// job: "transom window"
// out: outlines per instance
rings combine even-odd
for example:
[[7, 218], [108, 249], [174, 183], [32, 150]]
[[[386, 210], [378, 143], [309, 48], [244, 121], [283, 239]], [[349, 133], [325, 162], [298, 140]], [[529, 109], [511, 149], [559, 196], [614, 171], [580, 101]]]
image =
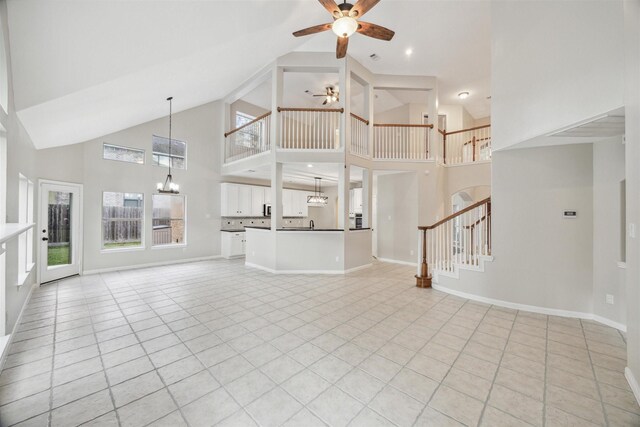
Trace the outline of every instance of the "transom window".
[[159, 166], [170, 167], [176, 169], [186, 169], [186, 143], [172, 138], [171, 140], [171, 144], [169, 144], [169, 138], [153, 135], [152, 140], [152, 149], [153, 165]]
[[121, 161], [139, 164], [144, 164], [145, 152], [144, 150], [125, 147], [104, 143], [103, 146], [103, 158], [108, 160], [112, 160]]

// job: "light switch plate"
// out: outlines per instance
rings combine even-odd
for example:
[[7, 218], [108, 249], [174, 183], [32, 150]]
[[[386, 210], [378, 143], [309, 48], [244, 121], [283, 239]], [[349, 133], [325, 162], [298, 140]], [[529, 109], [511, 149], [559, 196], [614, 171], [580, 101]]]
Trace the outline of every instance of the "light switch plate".
[[606, 297], [606, 303], [609, 304], [614, 304], [614, 296], [611, 294], [607, 294]]

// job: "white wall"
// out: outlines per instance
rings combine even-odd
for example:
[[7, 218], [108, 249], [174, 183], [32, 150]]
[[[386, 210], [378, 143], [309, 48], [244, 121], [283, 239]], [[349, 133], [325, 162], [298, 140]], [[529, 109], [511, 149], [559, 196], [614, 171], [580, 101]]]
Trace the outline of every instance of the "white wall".
[[[486, 264], [485, 272], [465, 276], [464, 280], [442, 278], [440, 283], [454, 290], [514, 303], [586, 313], [593, 313], [593, 195], [592, 191], [593, 173], [591, 144], [562, 146], [494, 152], [492, 176], [492, 253], [494, 261]], [[562, 219], [563, 209], [578, 210], [577, 219]]]
[[[640, 170], [638, 166], [640, 162], [640, 78], [640, 16], [640, 3], [636, 0], [624, 0], [625, 57], [626, 70], [625, 91], [626, 136], [625, 153], [627, 187], [627, 195], [626, 204], [628, 225], [634, 224], [637, 231], [640, 224]], [[627, 364], [632, 382], [640, 380], [640, 309], [640, 243], [640, 239], [636, 230], [636, 236], [632, 237], [627, 233], [627, 265], [626, 272], [627, 326]]]
[[623, 14], [622, 0], [568, 1], [525, 0], [521, 1], [492, 1], [492, 109], [494, 150], [502, 149], [623, 106], [624, 71], [623, 42]]
[[418, 244], [417, 239], [419, 186], [416, 172], [405, 172], [392, 174], [378, 175], [377, 180], [377, 248], [378, 258], [399, 261], [415, 263], [417, 259], [416, 250]]
[[[160, 119], [80, 144], [37, 151], [37, 171], [40, 178], [84, 183], [84, 229], [83, 266], [85, 271], [109, 269], [152, 263], [182, 260], [220, 255], [220, 175], [220, 146], [223, 131], [219, 121], [222, 105], [219, 101], [178, 113], [173, 116], [173, 137], [187, 142], [187, 170], [172, 170], [174, 181], [180, 184], [180, 194], [187, 196], [187, 243], [186, 247], [151, 249], [152, 200], [156, 182], [164, 181], [168, 169], [151, 165], [151, 138], [153, 134], [165, 136], [168, 132], [168, 118]], [[144, 193], [145, 202], [145, 250], [102, 252], [101, 247], [101, 208], [103, 191], [134, 192]], [[106, 160], [102, 158], [103, 143], [145, 149], [145, 165]]]
[[466, 110], [463, 105], [449, 104], [442, 104], [438, 106], [438, 115], [446, 115], [447, 119], [446, 122], [447, 128], [446, 130], [450, 132], [453, 131], [470, 128], [476, 126], [475, 120]]
[[[36, 184], [35, 163], [35, 149], [30, 138], [16, 114], [13, 89], [13, 77], [11, 69], [11, 52], [10, 52], [6, 2], [0, 2], [0, 21], [7, 64], [8, 108], [6, 112], [0, 107], [0, 122], [6, 130], [7, 148], [7, 177], [0, 177], [1, 184], [6, 186], [6, 222], [18, 222], [18, 177], [20, 173]], [[29, 293], [36, 280], [36, 268], [32, 269], [22, 286], [18, 286], [18, 240], [14, 239], [6, 243], [7, 251], [5, 255], [6, 268], [0, 273], [4, 274], [6, 314], [7, 315], [6, 332], [11, 332]], [[35, 202], [37, 208], [37, 194]], [[5, 87], [3, 82], [0, 87]]]
[[[626, 324], [626, 309], [625, 305], [626, 297], [624, 277], [624, 270], [617, 265], [621, 260], [621, 218], [621, 181], [625, 179], [624, 148], [620, 137], [615, 140], [593, 144], [593, 248], [593, 283], [594, 313], [620, 324]], [[607, 294], [614, 295], [614, 305], [606, 304], [605, 299]]]

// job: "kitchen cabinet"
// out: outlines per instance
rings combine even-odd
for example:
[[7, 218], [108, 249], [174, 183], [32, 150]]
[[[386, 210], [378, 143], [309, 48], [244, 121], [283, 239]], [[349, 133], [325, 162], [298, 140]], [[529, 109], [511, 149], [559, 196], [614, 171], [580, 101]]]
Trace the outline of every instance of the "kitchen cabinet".
[[263, 206], [266, 202], [265, 201], [265, 192], [270, 191], [270, 189], [265, 187], [255, 186], [251, 186], [251, 203], [250, 216], [259, 217], [263, 216]]
[[221, 183], [221, 215], [227, 217], [251, 216], [251, 187], [244, 185], [228, 183]]
[[265, 189], [270, 190], [265, 187], [228, 183], [221, 183], [221, 216], [226, 217], [263, 217], [263, 205], [265, 202]]
[[287, 189], [283, 189], [283, 216], [288, 217], [304, 217], [308, 216], [307, 192], [303, 191]]
[[[271, 187], [264, 187], [229, 183], [221, 183], [221, 216], [226, 217], [263, 217], [263, 204], [271, 204]], [[309, 193], [305, 191], [287, 189], [283, 189], [283, 216], [288, 217], [304, 217], [308, 216], [308, 210], [307, 197]]]
[[246, 232], [222, 232], [221, 240], [222, 248], [221, 247], [222, 256], [228, 259], [236, 257], [244, 256], [246, 252]]
[[355, 217], [356, 214], [362, 214], [363, 194], [363, 189], [361, 188], [350, 189], [349, 200], [349, 217]]

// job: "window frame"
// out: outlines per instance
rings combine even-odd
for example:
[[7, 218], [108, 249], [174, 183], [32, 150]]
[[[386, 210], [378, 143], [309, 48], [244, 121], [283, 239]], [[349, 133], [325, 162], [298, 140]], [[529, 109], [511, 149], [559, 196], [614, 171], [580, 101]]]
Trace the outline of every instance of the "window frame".
[[[172, 154], [171, 155], [154, 151], [153, 143], [155, 138], [160, 138], [166, 140], [170, 138], [154, 134], [152, 136], [151, 157], [152, 155], [151, 162], [152, 166], [167, 168], [169, 168], [169, 166], [162, 165], [159, 161], [156, 163], [154, 158], [156, 155], [164, 157], [168, 157], [171, 164], [171, 169], [182, 170], [187, 170], [188, 145], [186, 141], [179, 140], [171, 137], [172, 144], [178, 142], [184, 144], [184, 156], [179, 156]], [[175, 158], [182, 159], [184, 167], [183, 168], [175, 167], [172, 159]]]
[[[33, 226], [18, 236], [18, 286], [23, 285], [35, 265], [33, 254], [34, 247], [33, 242]], [[24, 174], [18, 173], [18, 223], [29, 224], [33, 224], [34, 196], [34, 184]]]
[[[152, 194], [151, 201], [151, 229], [152, 233], [151, 242], [151, 250], [158, 250], [175, 248], [186, 247], [188, 242], [187, 241], [188, 230], [187, 215], [187, 196], [180, 194]], [[183, 223], [183, 243], [177, 243], [161, 244], [157, 245], [153, 243], [153, 222], [155, 218], [153, 213], [154, 209], [154, 197], [179, 197], [183, 199], [183, 215], [182, 219]]]
[[[113, 161], [132, 164], [138, 165], [142, 165], [146, 164], [146, 150], [144, 149], [124, 146], [103, 142], [102, 159], [104, 160]], [[138, 152], [142, 153], [142, 163], [134, 162], [124, 160], [107, 158], [105, 156], [105, 149], [107, 146], [112, 147], [124, 149]]]
[[[100, 231], [101, 253], [128, 252], [131, 251], [141, 251], [146, 249], [146, 228], [145, 224], [146, 214], [146, 200], [144, 192], [106, 191], [102, 191], [102, 197], [100, 213]], [[103, 211], [104, 207], [104, 198], [106, 193], [127, 194], [134, 194], [142, 196], [142, 213], [140, 217], [140, 230], [141, 235], [140, 240], [141, 242], [139, 246], [117, 247], [109, 248], [105, 247], [104, 224], [105, 219]]]

